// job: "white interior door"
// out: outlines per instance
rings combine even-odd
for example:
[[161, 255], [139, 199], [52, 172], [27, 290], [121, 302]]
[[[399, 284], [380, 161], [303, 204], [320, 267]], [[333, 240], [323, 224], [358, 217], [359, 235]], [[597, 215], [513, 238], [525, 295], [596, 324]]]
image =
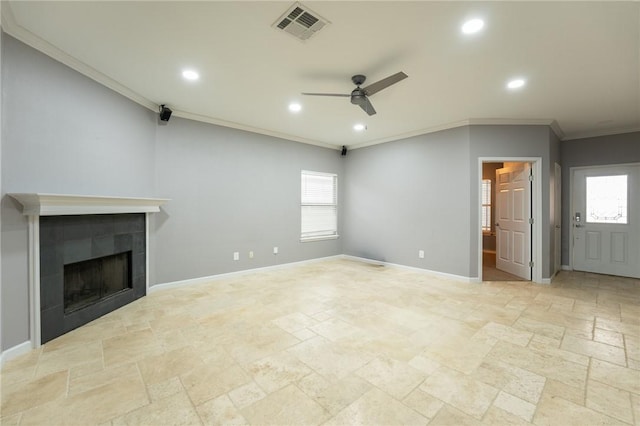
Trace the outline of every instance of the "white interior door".
[[530, 222], [531, 214], [531, 185], [530, 178], [531, 168], [529, 163], [518, 163], [514, 165], [496, 170], [496, 268], [528, 280], [531, 280], [531, 226]]
[[572, 194], [573, 216], [572, 236], [573, 244], [573, 270], [640, 278], [640, 164], [574, 169]]

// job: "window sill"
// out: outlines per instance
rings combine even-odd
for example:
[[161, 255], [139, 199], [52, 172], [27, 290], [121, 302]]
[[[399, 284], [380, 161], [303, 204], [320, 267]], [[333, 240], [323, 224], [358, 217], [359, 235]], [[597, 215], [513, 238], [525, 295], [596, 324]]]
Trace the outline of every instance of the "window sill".
[[302, 238], [301, 237], [300, 242], [311, 242], [316, 241], [331, 240], [338, 239], [340, 235], [332, 235], [330, 236], [326, 236], [310, 237]]

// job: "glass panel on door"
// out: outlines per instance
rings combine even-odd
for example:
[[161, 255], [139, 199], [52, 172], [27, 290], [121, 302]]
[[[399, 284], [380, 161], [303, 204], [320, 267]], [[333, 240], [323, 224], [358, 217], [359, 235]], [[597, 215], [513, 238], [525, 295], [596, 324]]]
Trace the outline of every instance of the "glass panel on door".
[[618, 175], [614, 176], [592, 176], [586, 177], [586, 219], [587, 223], [604, 223], [627, 224], [627, 175]]

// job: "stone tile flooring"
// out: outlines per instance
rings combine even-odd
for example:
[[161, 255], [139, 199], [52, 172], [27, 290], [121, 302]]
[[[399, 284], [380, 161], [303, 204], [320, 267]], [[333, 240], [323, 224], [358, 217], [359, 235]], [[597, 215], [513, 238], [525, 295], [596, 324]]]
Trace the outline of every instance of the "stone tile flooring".
[[253, 273], [208, 283], [158, 291], [7, 363], [1, 371], [2, 388], [1, 425], [97, 424], [101, 425], [238, 424], [283, 425], [342, 424], [519, 425], [640, 425], [640, 281], [592, 274], [562, 272], [550, 286], [519, 282], [461, 283], [406, 269], [374, 266], [347, 260], [330, 260], [271, 271]]

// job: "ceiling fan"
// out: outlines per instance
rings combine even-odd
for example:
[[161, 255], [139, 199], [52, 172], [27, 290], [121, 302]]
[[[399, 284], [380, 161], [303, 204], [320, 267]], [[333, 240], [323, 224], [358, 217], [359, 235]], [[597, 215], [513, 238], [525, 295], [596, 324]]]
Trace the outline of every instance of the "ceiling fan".
[[408, 77], [404, 72], [399, 72], [390, 76], [371, 84], [364, 88], [359, 87], [366, 81], [366, 76], [362, 75], [356, 75], [352, 76], [351, 80], [357, 87], [349, 94], [319, 93], [302, 93], [302, 95], [317, 96], [351, 97], [350, 98], [351, 103], [360, 106], [369, 116], [376, 114], [376, 112], [368, 98], [370, 96]]

